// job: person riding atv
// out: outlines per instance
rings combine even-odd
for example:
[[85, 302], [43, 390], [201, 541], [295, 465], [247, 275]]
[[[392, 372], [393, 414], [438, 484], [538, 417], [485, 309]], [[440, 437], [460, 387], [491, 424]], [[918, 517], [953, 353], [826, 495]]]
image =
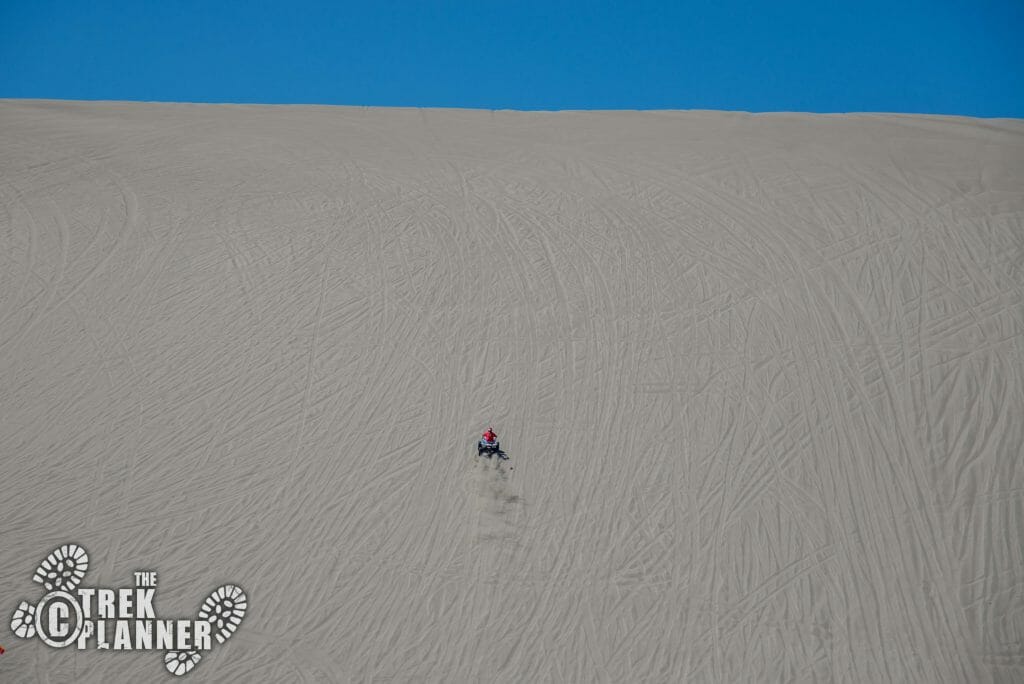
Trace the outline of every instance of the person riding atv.
[[481, 439], [478, 443], [478, 455], [487, 452], [489, 456], [492, 453], [501, 453], [497, 435], [494, 431], [492, 427], [488, 427], [484, 432]]

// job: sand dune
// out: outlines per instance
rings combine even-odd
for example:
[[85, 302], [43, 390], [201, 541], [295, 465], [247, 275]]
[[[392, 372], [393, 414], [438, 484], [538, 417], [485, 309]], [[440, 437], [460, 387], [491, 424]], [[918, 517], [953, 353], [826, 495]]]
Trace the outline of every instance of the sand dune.
[[[0, 101], [0, 618], [0, 680], [54, 682], [169, 681], [159, 654], [63, 650], [16, 638], [7, 623], [18, 602], [41, 594], [31, 575], [46, 553], [68, 541], [89, 549], [89, 583], [122, 587], [142, 567], [160, 572], [156, 608], [168, 616], [191, 616], [209, 590], [228, 581], [245, 588], [251, 605], [237, 633], [180, 682], [1007, 682], [1024, 680], [1024, 419], [1024, 121], [904, 116], [753, 115], [700, 112], [556, 113]], [[510, 461], [479, 460], [472, 442], [487, 423], [495, 425]]]

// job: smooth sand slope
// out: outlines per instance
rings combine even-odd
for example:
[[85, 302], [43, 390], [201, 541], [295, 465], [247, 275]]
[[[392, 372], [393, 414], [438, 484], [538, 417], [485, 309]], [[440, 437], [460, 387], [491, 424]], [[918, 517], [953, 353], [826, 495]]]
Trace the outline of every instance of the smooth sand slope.
[[[30, 578], [40, 560], [61, 542], [80, 542], [92, 556], [87, 585], [130, 585], [134, 569], [159, 571], [158, 612], [186, 618], [218, 583], [237, 582], [249, 593], [250, 609], [239, 631], [181, 682], [1007, 682], [1024, 680], [1024, 122], [927, 117], [762, 115], [714, 113], [550, 113], [0, 101], [0, 503], [0, 681], [170, 682], [159, 654], [58, 650], [14, 637], [8, 623], [18, 601], [42, 595]], [[502, 468], [475, 458], [472, 441], [491, 422], [512, 459]]]

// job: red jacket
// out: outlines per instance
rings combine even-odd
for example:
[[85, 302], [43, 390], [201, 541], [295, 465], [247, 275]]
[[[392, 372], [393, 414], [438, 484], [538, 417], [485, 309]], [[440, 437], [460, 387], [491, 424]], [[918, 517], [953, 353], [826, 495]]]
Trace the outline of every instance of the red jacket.
[[493, 442], [497, 440], [497, 436], [492, 430], [487, 430], [482, 435], [484, 440], [488, 442]]

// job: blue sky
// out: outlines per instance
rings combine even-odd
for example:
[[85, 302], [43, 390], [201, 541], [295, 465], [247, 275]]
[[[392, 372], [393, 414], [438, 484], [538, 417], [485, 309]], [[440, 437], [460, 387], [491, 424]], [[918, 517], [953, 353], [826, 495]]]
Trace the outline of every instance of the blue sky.
[[225, 2], [185, 0], [88, 1], [4, 0], [0, 2], [0, 97], [540, 109], [714, 109], [760, 111], [879, 111], [1023, 117], [1024, 109], [1024, 0], [912, 0], [820, 2], [708, 0], [592, 2], [520, 1], [407, 2], [372, 0], [361, 2]]

